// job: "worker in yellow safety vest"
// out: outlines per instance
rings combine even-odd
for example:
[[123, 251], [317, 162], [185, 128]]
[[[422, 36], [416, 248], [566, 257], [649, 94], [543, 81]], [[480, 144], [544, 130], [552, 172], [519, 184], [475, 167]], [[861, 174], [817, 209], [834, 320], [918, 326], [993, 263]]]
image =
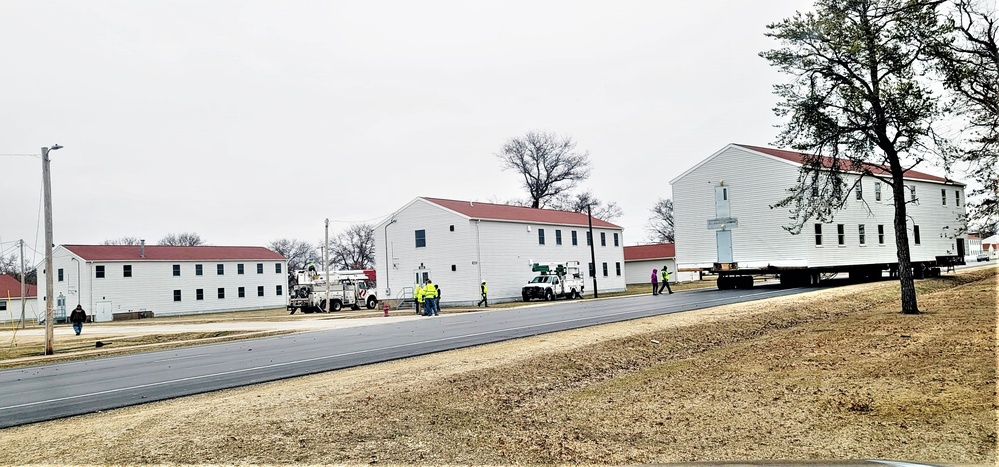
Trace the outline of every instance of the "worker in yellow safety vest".
[[421, 314], [421, 309], [424, 304], [424, 291], [421, 285], [416, 284], [414, 291], [416, 314]]
[[438, 315], [437, 290], [435, 286], [429, 278], [426, 282], [424, 289], [424, 299], [425, 303], [424, 312], [424, 316]]
[[487, 289], [486, 282], [482, 280], [480, 290], [482, 299], [478, 302], [477, 306], [481, 306], [485, 305], [485, 307], [488, 307], [487, 296]]
[[665, 265], [664, 265], [660, 272], [662, 277], [662, 284], [659, 289], [659, 292], [661, 295], [663, 287], [667, 289], [669, 294], [671, 294], [674, 292], [671, 289], [669, 282], [670, 274], [668, 270]]

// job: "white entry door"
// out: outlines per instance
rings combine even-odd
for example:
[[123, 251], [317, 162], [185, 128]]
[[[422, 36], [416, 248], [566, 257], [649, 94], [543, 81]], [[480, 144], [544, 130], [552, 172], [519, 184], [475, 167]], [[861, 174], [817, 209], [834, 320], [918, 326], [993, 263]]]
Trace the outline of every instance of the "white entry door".
[[112, 307], [112, 301], [101, 301], [95, 303], [96, 308], [94, 316], [94, 322], [104, 322], [113, 320]]
[[717, 260], [721, 263], [729, 263], [733, 262], [732, 237], [732, 231], [728, 230], [718, 230], [716, 233], [716, 238]]

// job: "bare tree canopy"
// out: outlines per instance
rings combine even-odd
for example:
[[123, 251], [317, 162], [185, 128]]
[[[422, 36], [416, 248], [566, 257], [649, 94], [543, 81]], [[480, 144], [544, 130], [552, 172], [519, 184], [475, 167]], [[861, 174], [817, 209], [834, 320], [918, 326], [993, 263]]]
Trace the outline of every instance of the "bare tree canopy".
[[159, 241], [159, 245], [174, 246], [195, 246], [204, 245], [205, 241], [198, 234], [185, 232], [180, 234], [169, 234]]
[[358, 269], [365, 269], [373, 266], [375, 249], [374, 240], [374, 226], [369, 224], [354, 224], [330, 241], [330, 268], [351, 270]]
[[509, 169], [516, 171], [523, 176], [523, 185], [528, 191], [533, 209], [546, 207], [549, 199], [563, 192], [571, 191], [577, 183], [587, 178], [590, 173], [589, 152], [575, 152], [576, 144], [570, 137], [560, 137], [552, 133], [530, 131], [522, 137], [509, 139], [497, 156], [502, 163], [504, 170]]
[[[933, 90], [922, 78], [932, 60], [933, 46], [950, 31], [937, 9], [941, 2], [934, 0], [816, 0], [814, 12], [797, 13], [791, 18], [769, 25], [767, 35], [781, 42], [783, 48], [762, 52], [761, 56], [791, 78], [790, 83], [775, 85], [775, 92], [782, 100], [774, 111], [778, 116], [787, 118], [779, 137], [779, 145], [818, 155], [806, 161], [796, 186], [791, 189], [791, 195], [774, 207], [792, 207], [792, 232], [799, 232], [802, 225], [812, 217], [827, 220], [843, 206], [850, 187], [844, 174], [848, 170], [879, 178], [892, 188], [895, 212], [894, 223], [903, 313], [918, 313], [909, 249], [903, 173], [922, 161], [924, 152], [932, 143], [934, 133], [930, 125], [943, 114]], [[888, 175], [875, 175], [868, 169], [871, 165], [886, 169]]]
[[955, 27], [953, 41], [940, 52], [939, 68], [944, 78], [944, 84], [954, 97], [954, 107], [967, 123], [963, 134], [966, 140], [960, 149], [961, 158], [970, 166], [970, 175], [982, 186], [971, 191], [971, 196], [978, 199], [969, 204], [971, 211], [970, 217], [980, 230], [995, 230], [999, 224], [999, 159], [999, 47], [997, 41], [999, 26], [995, 3], [978, 0], [956, 0], [951, 16]]
[[671, 199], [665, 198], [660, 198], [651, 209], [652, 216], [650, 217], [647, 229], [649, 234], [649, 240], [656, 243], [672, 243], [675, 241], [674, 216], [673, 203]]
[[587, 191], [581, 193], [573, 194], [566, 192], [553, 196], [549, 208], [557, 210], [586, 213], [588, 208], [591, 215], [596, 218], [606, 221], [611, 221], [623, 215], [623, 210], [614, 202], [604, 203], [593, 196], [591, 192]]
[[271, 241], [267, 247], [287, 258], [289, 274], [297, 270], [305, 269], [306, 265], [313, 263], [321, 263], [321, 258], [318, 249], [309, 243], [301, 240], [281, 239]]
[[[21, 273], [20, 262], [18, 259], [18, 255], [13, 253], [8, 257], [0, 256], [0, 274], [5, 274], [10, 276], [19, 281], [21, 280]], [[26, 264], [25, 266], [24, 283], [33, 285], [37, 284], [37, 270], [36, 268]], [[4, 299], [7, 297], [0, 297], [0, 299]]]
[[101, 245], [140, 245], [140, 239], [136, 237], [127, 236], [123, 236], [115, 239], [109, 239], [104, 241]]

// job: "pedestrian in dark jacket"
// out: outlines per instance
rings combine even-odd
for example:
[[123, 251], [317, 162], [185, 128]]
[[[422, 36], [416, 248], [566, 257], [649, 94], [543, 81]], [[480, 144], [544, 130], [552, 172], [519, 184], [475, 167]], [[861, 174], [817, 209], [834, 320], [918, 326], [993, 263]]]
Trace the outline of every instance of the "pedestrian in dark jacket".
[[71, 322], [76, 335], [80, 335], [82, 331], [83, 324], [86, 320], [86, 314], [81, 305], [78, 304], [76, 308], [71, 312], [70, 317]]
[[658, 290], [659, 286], [658, 280], [659, 278], [658, 270], [654, 268], [651, 275], [652, 293], [654, 296], [659, 294]]

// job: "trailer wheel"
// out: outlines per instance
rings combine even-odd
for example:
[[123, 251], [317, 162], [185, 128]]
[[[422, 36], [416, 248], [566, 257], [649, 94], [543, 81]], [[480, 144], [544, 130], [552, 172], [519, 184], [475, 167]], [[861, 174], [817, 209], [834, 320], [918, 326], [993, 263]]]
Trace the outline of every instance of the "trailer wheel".
[[373, 309], [376, 307], [377, 303], [377, 299], [373, 296], [369, 296], [366, 303], [366, 307], [369, 309]]
[[337, 299], [333, 299], [331, 302], [331, 311], [336, 312], [340, 311], [342, 309], [342, 305], [341, 301]]
[[545, 298], [544, 296], [545, 301], [550, 301], [554, 300], [554, 295], [551, 289], [546, 289], [545, 294]]
[[718, 277], [716, 285], [719, 290], [730, 290], [734, 288], [735, 284], [734, 277], [725, 275]]

